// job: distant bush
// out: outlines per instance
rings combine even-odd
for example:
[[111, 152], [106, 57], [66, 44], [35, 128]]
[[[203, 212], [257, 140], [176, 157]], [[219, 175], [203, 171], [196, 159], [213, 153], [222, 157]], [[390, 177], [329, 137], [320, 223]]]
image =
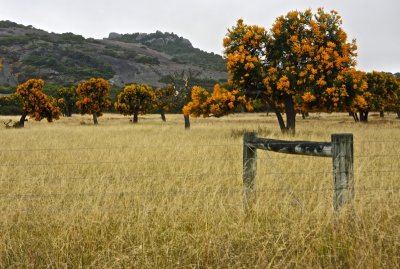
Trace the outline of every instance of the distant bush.
[[14, 92], [15, 92], [16, 87], [8, 85], [3, 85], [5, 86], [1, 86], [0, 89], [0, 94], [10, 94]]
[[117, 58], [120, 57], [118, 53], [115, 51], [111, 49], [107, 48], [105, 48], [102, 52], [102, 54], [112, 57], [113, 57]]
[[4, 37], [0, 37], [0, 46], [5, 46], [18, 45], [22, 45], [27, 44], [30, 42], [30, 38], [26, 36], [2, 36]]
[[4, 21], [0, 21], [0, 28], [10, 28], [15, 27], [24, 28], [28, 28], [30, 27], [26, 27], [20, 24], [18, 24], [14, 22], [12, 22], [8, 20]]
[[[88, 77], [103, 77], [107, 79], [112, 78], [115, 74], [114, 70], [108, 65], [86, 54], [75, 50], [55, 48], [52, 47], [48, 50], [35, 50], [23, 59], [24, 68], [23, 66], [24, 73], [30, 77], [40, 76], [42, 78], [47, 78], [46, 74], [40, 74], [38, 68], [49, 68], [61, 74], [66, 74], [74, 76], [76, 80], [85, 79]], [[29, 67], [35, 67], [31, 70]]]
[[143, 55], [141, 55], [135, 58], [136, 62], [146, 64], [155, 65], [159, 65], [160, 63], [158, 59], [154, 57]]
[[83, 36], [74, 34], [69, 32], [65, 33], [63, 33], [57, 36], [59, 37], [59, 41], [67, 43], [75, 43], [80, 44], [84, 43], [85, 39]]
[[22, 112], [22, 108], [21, 110], [22, 104], [18, 98], [14, 95], [10, 95], [12, 96], [6, 96], [0, 97], [0, 115], [20, 115]]

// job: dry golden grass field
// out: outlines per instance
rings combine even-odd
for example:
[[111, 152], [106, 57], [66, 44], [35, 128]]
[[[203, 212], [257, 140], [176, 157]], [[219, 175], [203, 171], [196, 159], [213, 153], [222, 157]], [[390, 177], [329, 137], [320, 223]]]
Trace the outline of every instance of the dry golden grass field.
[[[383, 119], [372, 114], [369, 124], [357, 124], [345, 114], [312, 114], [307, 120], [297, 119], [297, 133], [295, 137], [285, 137], [280, 134], [275, 117], [262, 114], [239, 114], [217, 119], [192, 119], [192, 130], [184, 131], [182, 115], [167, 115], [167, 123], [161, 122], [158, 115], [141, 116], [137, 125], [130, 124], [128, 117], [107, 114], [99, 119], [99, 126], [92, 126], [90, 118], [77, 115], [51, 123], [29, 121], [24, 129], [0, 129], [0, 268], [400, 268], [400, 121], [392, 114]], [[354, 156], [355, 198], [353, 204], [336, 213], [332, 206], [332, 162], [330, 158], [307, 157], [258, 151], [257, 200], [253, 215], [247, 217], [243, 209], [242, 172], [242, 135], [245, 130], [254, 130], [263, 137], [293, 140], [330, 141], [331, 133], [354, 133]], [[5, 121], [11, 117], [1, 116], [0, 120]]]

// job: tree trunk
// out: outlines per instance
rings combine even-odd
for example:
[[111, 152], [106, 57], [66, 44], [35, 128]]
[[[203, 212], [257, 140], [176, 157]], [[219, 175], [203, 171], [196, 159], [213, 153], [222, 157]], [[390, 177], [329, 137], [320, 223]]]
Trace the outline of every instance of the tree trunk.
[[163, 122], [167, 122], [166, 121], [165, 113], [163, 108], [160, 108], [160, 112], [161, 118]]
[[135, 111], [133, 114], [133, 122], [134, 124], [138, 123], [138, 111]]
[[25, 121], [27, 116], [27, 112], [24, 111], [22, 114], [18, 124], [14, 127], [19, 128], [23, 128], [24, 126]]
[[189, 115], [184, 115], [185, 130], [186, 129], [190, 129], [190, 120]]
[[356, 112], [349, 112], [349, 113], [353, 118], [355, 121], [355, 122], [359, 122], [360, 120]]
[[278, 122], [280, 128], [282, 133], [285, 133], [286, 127], [286, 126], [281, 113], [276, 107], [273, 101], [271, 100], [266, 100], [266, 101], [272, 110], [275, 114], [277, 118]]
[[380, 117], [383, 118], [384, 118], [384, 111], [380, 111]]
[[368, 111], [361, 111], [359, 112], [360, 116], [360, 122], [364, 122], [364, 123], [368, 122]]
[[301, 114], [302, 114], [302, 119], [306, 119], [306, 115], [303, 111]]
[[295, 122], [296, 114], [292, 97], [290, 95], [286, 95], [285, 98], [285, 104], [286, 122], [286, 133], [293, 135], [295, 134]]
[[68, 105], [66, 111], [67, 109], [66, 114], [66, 116], [69, 117], [73, 116], [72, 115], [72, 108], [73, 106], [72, 105]]
[[93, 119], [94, 125], [98, 125], [98, 117], [96, 113], [93, 114]]
[[400, 110], [395, 112], [397, 113], [397, 118], [400, 119]]

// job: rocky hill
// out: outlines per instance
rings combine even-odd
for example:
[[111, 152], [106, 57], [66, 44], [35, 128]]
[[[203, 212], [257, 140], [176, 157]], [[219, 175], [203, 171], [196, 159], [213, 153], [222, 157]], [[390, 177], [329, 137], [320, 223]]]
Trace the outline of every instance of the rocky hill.
[[210, 87], [214, 82], [226, 81], [227, 77], [225, 66], [225, 60], [219, 55], [205, 52], [193, 47], [190, 41], [173, 33], [163, 33], [158, 31], [151, 34], [140, 33], [126, 34], [111, 33], [108, 38], [100, 40], [90, 38], [86, 39], [82, 36], [71, 33], [57, 34], [7, 21], [0, 21], [0, 56], [3, 60], [4, 67], [0, 74], [0, 88], [12, 87], [30, 78], [43, 78], [48, 84], [61, 85], [72, 85], [93, 76], [106, 78], [112, 84], [120, 87], [128, 83], [145, 83], [155, 86], [163, 86], [168, 77], [175, 73], [191, 70], [196, 76], [199, 83], [206, 87]]

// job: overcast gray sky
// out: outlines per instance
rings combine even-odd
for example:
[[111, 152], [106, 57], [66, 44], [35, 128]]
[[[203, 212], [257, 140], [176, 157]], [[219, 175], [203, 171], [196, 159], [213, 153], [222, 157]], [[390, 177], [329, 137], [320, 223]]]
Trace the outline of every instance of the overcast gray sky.
[[270, 28], [276, 17], [292, 10], [303, 10], [311, 7], [314, 11], [319, 7], [323, 7], [328, 11], [332, 9], [337, 10], [343, 19], [343, 28], [348, 34], [350, 38], [356, 38], [358, 47], [358, 68], [365, 71], [375, 70], [393, 72], [400, 72], [400, 0], [252, 0], [242, 1], [236, 0], [130, 0], [0, 0], [0, 20], [8, 20], [56, 33], [71, 32], [87, 37], [100, 38], [107, 37], [109, 32], [127, 33], [142, 32], [149, 33], [158, 30], [165, 32], [173, 32], [190, 40], [194, 46], [206, 51], [222, 54], [222, 40], [228, 29], [235, 24], [237, 19], [243, 18], [246, 24], [258, 24]]

